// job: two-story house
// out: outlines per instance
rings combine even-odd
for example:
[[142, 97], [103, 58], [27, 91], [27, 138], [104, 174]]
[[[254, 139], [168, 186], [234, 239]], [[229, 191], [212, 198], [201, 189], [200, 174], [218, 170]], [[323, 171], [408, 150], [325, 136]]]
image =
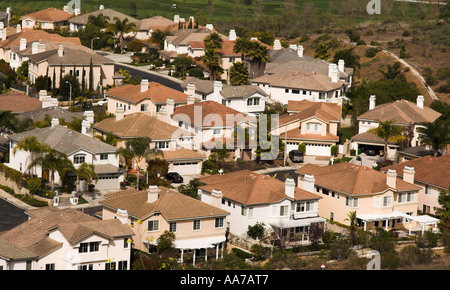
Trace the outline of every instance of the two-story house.
[[418, 225], [423, 230], [426, 225], [436, 225], [437, 220], [428, 216], [417, 216], [419, 187], [402, 179], [398, 178], [395, 171], [390, 171], [386, 174], [368, 167], [344, 162], [332, 165], [322, 166], [308, 164], [295, 171], [298, 175], [298, 187], [317, 194], [322, 197], [319, 202], [319, 215], [337, 222], [349, 225], [349, 213], [356, 212], [358, 224], [366, 230], [372, 230], [378, 227], [388, 229], [409, 229], [409, 232]]
[[52, 30], [56, 27], [66, 25], [68, 24], [68, 19], [75, 15], [68, 12], [68, 8], [66, 5], [63, 10], [51, 7], [46, 9], [30, 13], [30, 14], [23, 15], [20, 19], [23, 28], [28, 28], [32, 29], [37, 28]]
[[441, 191], [448, 191], [450, 186], [450, 155], [446, 155], [438, 157], [427, 156], [399, 163], [381, 168], [382, 173], [391, 170], [396, 170], [397, 176], [401, 177], [408, 182], [416, 185], [420, 187], [418, 198], [418, 209], [423, 213], [432, 214], [436, 214], [436, 208], [440, 208], [443, 206], [439, 204], [438, 199]]
[[[376, 95], [371, 95], [369, 99], [369, 110], [358, 117], [358, 134], [352, 137], [352, 148], [359, 152], [363, 152], [369, 149], [373, 150], [377, 153], [384, 151], [384, 141], [369, 130], [378, 127], [380, 122], [384, 122], [394, 120], [394, 124], [405, 128], [405, 135], [409, 136], [408, 145], [412, 147], [421, 145], [419, 135], [418, 128], [424, 128], [423, 123], [433, 122], [442, 115], [424, 104], [424, 97], [420, 95], [417, 98], [416, 103], [405, 100], [399, 100], [392, 102], [383, 104], [376, 106]], [[389, 140], [387, 157], [391, 159], [395, 157], [397, 150], [401, 145], [390, 141]]]
[[25, 213], [30, 217], [27, 221], [15, 227], [0, 234], [0, 269], [9, 270], [130, 270], [131, 260], [131, 240], [134, 234], [128, 225], [124, 225], [117, 220], [100, 220], [76, 209], [68, 208], [62, 209], [54, 207], [44, 207], [38, 209], [30, 210]]
[[106, 199], [99, 201], [103, 207], [102, 214], [102, 220], [118, 220], [132, 228], [134, 232], [133, 247], [143, 251], [153, 253], [157, 251], [157, 245], [159, 236], [167, 231], [175, 234], [174, 248], [178, 251], [171, 254], [177, 257], [182, 264], [185, 254], [190, 255], [195, 266], [197, 258], [202, 257], [206, 260], [208, 256], [218, 258], [223, 256], [227, 219], [229, 212], [210, 205], [199, 200], [180, 193], [175, 190], [163, 187], [150, 186], [148, 190], [138, 191], [134, 189], [123, 190], [105, 195]]
[[267, 228], [277, 232], [281, 236], [291, 241], [296, 240], [307, 242], [309, 238], [309, 231], [313, 224], [319, 224], [323, 230], [325, 219], [319, 217], [319, 202], [321, 196], [298, 187], [293, 179], [288, 179], [284, 182], [267, 175], [260, 174], [247, 170], [243, 170], [226, 174], [201, 177], [199, 181], [205, 185], [199, 186], [199, 193], [202, 201], [228, 211], [230, 215], [227, 220], [230, 233], [242, 237], [247, 237], [248, 226], [253, 226], [257, 223], [263, 223]]
[[289, 151], [298, 149], [299, 144], [305, 143], [306, 147], [305, 155], [322, 156], [331, 156], [331, 146], [338, 144], [339, 140], [338, 134], [340, 126], [341, 105], [333, 103], [312, 102], [306, 100], [302, 101], [289, 101], [288, 109], [293, 113], [284, 114], [278, 117], [278, 124], [272, 130], [272, 134], [277, 136], [286, 144], [286, 154], [289, 154]]
[[[38, 128], [25, 132], [13, 134], [8, 136], [10, 143], [10, 158], [8, 166], [22, 172], [29, 172], [29, 166], [32, 161], [31, 153], [23, 150], [14, 150], [18, 143], [28, 137], [33, 136], [41, 143], [47, 145], [51, 148], [60, 153], [64, 153], [73, 164], [76, 169], [83, 163], [93, 164], [99, 180], [95, 184], [95, 189], [120, 189], [120, 183], [123, 179], [124, 171], [119, 168], [119, 157], [116, 153], [117, 149], [113, 146], [92, 137], [92, 133], [89, 131], [94, 118], [92, 113], [92, 120], [83, 120], [82, 127], [82, 133], [70, 129], [64, 126], [59, 125], [58, 119], [54, 118], [50, 127]], [[39, 177], [48, 177], [48, 172], [36, 165], [34, 172]], [[85, 181], [81, 183], [81, 190], [84, 191], [88, 189], [88, 185]], [[55, 183], [60, 184], [60, 178], [59, 174], [55, 173]]]
[[69, 19], [68, 18], [69, 28], [70, 32], [75, 32], [81, 29], [84, 29], [88, 23], [90, 17], [97, 17], [100, 15], [110, 18], [106, 20], [110, 23], [114, 23], [114, 18], [116, 18], [123, 22], [124, 19], [128, 19], [128, 21], [136, 24], [138, 20], [130, 16], [110, 8], [105, 8], [104, 5], [99, 5], [99, 9], [91, 12], [80, 14], [82, 15], [77, 15]]
[[243, 113], [254, 116], [261, 113], [265, 110], [265, 106], [268, 95], [263, 90], [256, 86], [248, 85], [230, 86], [232, 85], [225, 84], [220, 81], [213, 81], [194, 78], [189, 78], [183, 82], [182, 86], [186, 94], [193, 95], [197, 98], [203, 101], [209, 100], [214, 101]]

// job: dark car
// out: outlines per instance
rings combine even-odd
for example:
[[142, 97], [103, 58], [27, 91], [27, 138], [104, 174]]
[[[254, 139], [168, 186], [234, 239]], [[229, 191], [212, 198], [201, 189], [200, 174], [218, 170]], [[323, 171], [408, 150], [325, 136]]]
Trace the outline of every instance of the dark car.
[[303, 157], [304, 155], [302, 151], [298, 150], [291, 150], [289, 153], [289, 157], [292, 162], [303, 162]]
[[183, 183], [183, 178], [179, 173], [175, 172], [170, 172], [165, 175], [165, 179], [173, 183]]
[[371, 156], [375, 156], [376, 155], [375, 150], [366, 150], [365, 153], [366, 155]]

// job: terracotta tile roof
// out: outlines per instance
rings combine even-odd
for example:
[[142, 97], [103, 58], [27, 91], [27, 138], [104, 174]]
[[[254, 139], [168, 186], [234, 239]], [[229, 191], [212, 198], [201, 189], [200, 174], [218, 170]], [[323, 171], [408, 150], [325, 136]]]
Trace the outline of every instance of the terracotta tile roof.
[[[327, 132], [326, 135], [316, 134], [301, 134], [299, 128], [297, 128], [288, 131], [286, 137], [288, 139], [296, 139], [314, 141], [314, 140], [323, 141], [328, 141], [335, 142], [339, 141], [339, 137], [331, 133]], [[281, 133], [279, 137], [281, 139], [283, 139], [285, 135], [283, 134], [285, 133]]]
[[173, 99], [175, 103], [186, 103], [187, 101], [188, 95], [176, 90], [155, 82], [149, 82], [149, 89], [141, 93], [141, 84], [136, 85], [128, 84], [110, 89], [105, 93], [110, 97], [123, 99], [134, 103], [138, 103], [146, 99], [152, 100], [156, 104], [165, 104], [169, 98]]
[[382, 171], [387, 171], [394, 168], [399, 176], [403, 176], [403, 170], [405, 166], [413, 167], [415, 172], [414, 178], [416, 181], [430, 184], [438, 186], [448, 191], [450, 184], [450, 155], [439, 156], [441, 157], [426, 156], [422, 157], [411, 160], [404, 162], [381, 168]]
[[178, 29], [178, 23], [175, 22], [171, 20], [161, 16], [155, 16], [153, 17], [144, 19], [136, 21], [136, 28], [139, 30], [148, 30], [152, 29], [154, 33], [156, 30], [167, 31], [172, 31]]
[[30, 215], [31, 219], [10, 230], [0, 233], [0, 238], [4, 239], [38, 256], [42, 256], [62, 246], [62, 243], [48, 237], [49, 230], [59, 228], [67, 239], [72, 243], [77, 242], [82, 238], [94, 233], [100, 234], [104, 237], [114, 237], [129, 236], [133, 235], [133, 231], [127, 226], [122, 225], [118, 220], [112, 220], [113, 222], [99, 220], [80, 211], [75, 209], [69, 208], [62, 209], [53, 207], [46, 207], [26, 212]]
[[[208, 36], [212, 33], [215, 32], [205, 28], [200, 28], [196, 29], [183, 29], [172, 32], [172, 36], [167, 36], [166, 39], [169, 43], [172, 43], [178, 45], [187, 45], [192, 41], [202, 41]], [[223, 40], [228, 40], [228, 37], [221, 34], [219, 34]]]
[[94, 129], [105, 132], [109, 132], [121, 138], [148, 137], [154, 141], [157, 140], [169, 140], [174, 139], [178, 140], [179, 136], [191, 136], [194, 135], [178, 127], [173, 126], [160, 120], [156, 117], [141, 113], [136, 113], [134, 114], [126, 115], [120, 120], [118, 120], [114, 117], [105, 119], [93, 125]]
[[58, 49], [48, 50], [43, 52], [30, 55], [29, 58], [32, 61], [38, 63], [46, 61], [51, 65], [75, 65], [82, 66], [80, 65], [89, 66], [92, 58], [93, 65], [115, 64], [114, 62], [108, 58], [107, 58], [96, 53], [75, 48], [71, 48], [63, 47], [63, 56], [60, 57], [58, 54]]
[[[200, 189], [211, 192], [215, 189], [220, 190], [225, 198], [230, 199], [245, 205], [268, 204], [282, 201], [284, 199], [289, 198], [285, 193], [285, 183], [277, 179], [267, 175], [260, 174], [247, 170], [240, 170], [242, 171], [233, 172], [221, 175], [213, 175], [200, 178], [200, 182], [206, 184], [199, 187]], [[295, 200], [303, 200], [317, 199], [322, 198], [317, 195], [296, 187], [295, 190]]]
[[433, 122], [442, 115], [431, 108], [426, 106], [422, 109], [417, 106], [416, 103], [401, 99], [393, 102], [392, 102], [379, 105], [363, 114], [358, 117], [358, 120], [377, 120], [383, 122], [394, 119], [396, 124], [410, 125], [412, 123], [416, 123]]
[[172, 151], [163, 151], [164, 157], [164, 159], [168, 161], [169, 162], [173, 161], [190, 160], [204, 160], [208, 158], [204, 155], [204, 154], [197, 151], [192, 150], [184, 148], [179, 148], [179, 149]]
[[252, 79], [252, 83], [258, 84], [261, 83], [266, 84], [270, 84], [271, 86], [287, 88], [301, 89], [326, 92], [338, 89], [347, 84], [344, 81], [332, 82], [330, 77], [327, 75], [318, 74], [314, 72], [283, 71], [281, 71], [276, 73], [268, 75], [265, 75]]
[[235, 41], [227, 40], [222, 42], [222, 48], [219, 52], [219, 54], [223, 56], [234, 57], [241, 57], [241, 55], [240, 53], [236, 53], [233, 51], [235, 43]]
[[10, 111], [14, 113], [20, 113], [32, 111], [42, 108], [42, 102], [37, 98], [30, 97], [25, 94], [21, 92], [15, 91], [11, 91], [0, 95], [0, 110]]
[[168, 221], [183, 219], [190, 219], [220, 216], [225, 216], [230, 213], [210, 205], [168, 188], [160, 187], [158, 200], [148, 204], [148, 194], [146, 190], [138, 191], [135, 189], [130, 189], [104, 195], [107, 198], [99, 202], [109, 208], [116, 209], [122, 209], [127, 210], [128, 214], [139, 219], [144, 220], [155, 213], [159, 213]]
[[[357, 134], [351, 137], [352, 142], [353, 141], [357, 141], [368, 142], [383, 144], [384, 146], [384, 140], [373, 133], [368, 131], [365, 131], [367, 132]], [[392, 144], [393, 145], [397, 144], [390, 141], [388, 141], [388, 144]]]
[[65, 21], [72, 17], [74, 15], [59, 9], [55, 8], [49, 8], [42, 10], [38, 11], [22, 16], [21, 19], [28, 17], [33, 19], [37, 21], [41, 21], [58, 22]]
[[115, 17], [119, 18], [121, 20], [128, 19], [130, 23], [131, 22], [137, 23], [138, 20], [132, 17], [122, 13], [109, 8], [105, 8], [105, 9], [93, 11], [93, 12], [83, 14], [70, 18], [69, 21], [71, 23], [86, 25], [90, 16], [94, 16], [96, 17], [100, 15], [108, 16], [109, 18], [109, 23], [113, 23]]
[[0, 41], [0, 47], [9, 48], [15, 46], [20, 46], [20, 38], [25, 38], [27, 42], [31, 42], [44, 41], [60, 44], [58, 43], [71, 43], [77, 45], [82, 46], [80, 39], [77, 37], [64, 37], [57, 34], [52, 34], [47, 32], [43, 30], [23, 29], [22, 28], [21, 32], [8, 35], [6, 40]]
[[333, 121], [334, 122], [340, 122], [341, 116], [341, 106], [335, 103], [313, 102], [307, 100], [301, 101], [293, 101], [289, 100], [288, 103], [288, 112], [296, 112], [290, 115], [286, 114], [279, 116], [279, 125], [281, 125], [295, 121], [308, 119], [312, 117], [316, 117], [328, 123]]
[[[94, 52], [89, 48], [77, 43], [79, 41], [69, 42], [64, 42], [58, 39], [56, 43], [54, 40], [40, 39], [42, 40], [38, 40], [39, 44], [45, 44], [45, 51], [53, 50], [57, 49], [60, 44], [61, 44], [66, 48], [80, 50], [90, 53]], [[32, 55], [32, 43], [35, 41], [30, 41], [25, 45], [28, 47], [24, 48], [26, 49], [20, 50], [20, 45], [13, 46], [11, 47], [11, 51], [16, 52], [23, 56], [28, 56]]]
[[[175, 107], [174, 113], [172, 115], [173, 119], [184, 121], [202, 128], [215, 127], [215, 126], [226, 127], [235, 127], [238, 123], [246, 121], [251, 122], [256, 122], [255, 118], [231, 108], [218, 103], [214, 101], [204, 101], [189, 105]], [[201, 112], [201, 116], [197, 114]], [[219, 125], [216, 121], [220, 123]]]
[[[316, 186], [322, 187], [345, 194], [354, 196], [365, 195], [370, 195], [384, 192], [390, 188], [387, 184], [387, 175], [384, 173], [365, 166], [361, 166], [346, 162], [322, 167], [320, 166], [311, 164], [307, 164], [295, 172], [300, 175], [309, 174], [314, 176]], [[405, 182], [398, 177], [396, 182], [397, 186], [392, 190], [405, 191], [416, 191], [420, 189], [418, 186]]]

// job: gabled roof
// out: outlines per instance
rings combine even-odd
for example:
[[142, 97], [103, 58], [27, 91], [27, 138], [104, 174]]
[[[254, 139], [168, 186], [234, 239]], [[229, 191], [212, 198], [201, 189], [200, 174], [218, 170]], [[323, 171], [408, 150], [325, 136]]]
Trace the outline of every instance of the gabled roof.
[[108, 58], [92, 52], [85, 51], [80, 49], [63, 47], [63, 56], [58, 56], [58, 49], [48, 50], [43, 52], [30, 55], [29, 58], [32, 61], [38, 63], [46, 61], [51, 65], [80, 65], [89, 66], [91, 61], [93, 65], [114, 64], [114, 62]]
[[53, 7], [38, 11], [22, 16], [21, 19], [26, 18], [28, 17], [33, 19], [36, 21], [59, 22], [68, 20], [68, 19], [74, 15], [64, 11]]
[[325, 166], [320, 166], [311, 164], [307, 164], [296, 171], [297, 174], [304, 175], [306, 174], [313, 175], [315, 179], [315, 186], [322, 187], [345, 194], [353, 196], [370, 195], [382, 193], [390, 189], [397, 191], [418, 191], [420, 187], [406, 182], [397, 177], [396, 188], [392, 188], [387, 185], [387, 175], [381, 172], [365, 166], [361, 166], [345, 162], [331, 165]]
[[[188, 45], [192, 41], [199, 41], [203, 42], [206, 37], [215, 32], [209, 29], [205, 28], [199, 28], [197, 29], [182, 29], [172, 32], [173, 35], [167, 36], [166, 39], [169, 43], [172, 43], [178, 45]], [[219, 34], [223, 40], [228, 40], [228, 37], [221, 34]]]
[[28, 111], [23, 113], [18, 116], [23, 119], [27, 118], [31, 118], [34, 122], [40, 120], [44, 120], [46, 116], [47, 115], [48, 115], [53, 118], [63, 119], [66, 121], [70, 121], [74, 118], [83, 118], [84, 114], [84, 112], [73, 112], [66, 109], [64, 109], [58, 106], [50, 106], [52, 107], [40, 108], [32, 111]]
[[109, 22], [112, 23], [114, 22], [114, 18], [116, 17], [122, 21], [123, 20], [127, 18], [130, 22], [134, 22], [135, 24], [138, 20], [132, 17], [117, 11], [109, 8], [104, 8], [106, 9], [101, 9], [91, 12], [73, 17], [68, 21], [71, 23], [83, 25], [86, 25], [90, 16], [94, 16], [96, 17], [102, 14], [102, 15], [110, 17], [109, 18]]
[[244, 122], [255, 122], [257, 118], [255, 118], [231, 108], [218, 103], [214, 101], [204, 101], [193, 104], [175, 107], [174, 113], [172, 114], [172, 118], [178, 120], [203, 128], [214, 127], [234, 127], [238, 124]]
[[59, 152], [69, 155], [81, 150], [97, 154], [102, 153], [115, 153], [116, 149], [115, 147], [99, 140], [62, 126], [57, 125], [53, 127], [38, 128], [20, 133], [9, 135], [8, 138], [17, 142], [19, 142], [24, 139], [32, 136], [36, 137], [39, 142], [49, 145], [50, 147]]
[[433, 122], [442, 115], [440, 113], [426, 106], [422, 108], [418, 107], [416, 103], [403, 99], [383, 104], [377, 106], [373, 109], [366, 112], [358, 117], [358, 120], [377, 120], [383, 122], [394, 119], [396, 124], [410, 125], [412, 122], [412, 124], [428, 122]]
[[125, 115], [122, 119], [118, 120], [114, 117], [105, 119], [93, 125], [93, 127], [98, 130], [111, 133], [120, 138], [125, 138], [148, 137], [154, 141], [157, 140], [168, 140], [177, 139], [182, 136], [191, 136], [194, 135], [178, 127], [173, 126], [165, 122], [158, 119], [157, 117], [148, 115], [143, 113], [136, 113], [134, 114]]
[[153, 17], [144, 19], [136, 21], [136, 26], [137, 30], [148, 30], [152, 29], [153, 33], [157, 30], [166, 31], [172, 31], [177, 29], [179, 24], [171, 20], [161, 16], [155, 16]]
[[260, 84], [258, 83], [269, 84], [272, 86], [278, 87], [309, 90], [316, 91], [328, 92], [334, 90], [339, 89], [347, 83], [339, 80], [333, 83], [328, 75], [319, 74], [314, 72], [304, 72], [294, 71], [280, 71], [276, 73], [268, 75], [264, 75], [251, 80], [252, 83]]
[[426, 156], [422, 157], [388, 166], [381, 168], [382, 171], [387, 171], [394, 168], [399, 176], [403, 176], [403, 170], [405, 166], [413, 167], [415, 172], [414, 177], [415, 180], [421, 182], [441, 187], [445, 190], [448, 190], [450, 185], [450, 155], [439, 156], [441, 157]]
[[15, 91], [11, 91], [0, 95], [0, 110], [10, 111], [14, 113], [20, 113], [32, 111], [42, 108], [42, 102], [37, 98], [30, 97], [25, 94], [21, 92]]
[[30, 42], [38, 42], [45, 41], [55, 43], [72, 43], [80, 46], [82, 45], [80, 39], [77, 37], [64, 37], [57, 34], [52, 34], [47, 32], [43, 30], [38, 30], [23, 28], [19, 33], [7, 34], [6, 40], [0, 41], [0, 47], [9, 48], [15, 47], [20, 45], [20, 39], [22, 38], [26, 39], [27, 43]]
[[221, 91], [220, 92], [223, 97], [227, 99], [246, 98], [251, 96], [255, 94], [259, 94], [264, 97], [268, 97], [268, 96], [259, 86], [249, 85], [242, 85], [234, 86], [226, 84], [224, 84]]
[[340, 122], [341, 110], [341, 106], [335, 103], [313, 102], [307, 100], [301, 101], [294, 101], [288, 100], [288, 111], [296, 111], [292, 114], [284, 114], [279, 117], [279, 126], [281, 126], [292, 122], [305, 120], [310, 118], [315, 117], [327, 123], [334, 122]]
[[[240, 170], [242, 171], [233, 172], [221, 175], [214, 175], [202, 177], [198, 180], [206, 185], [199, 186], [200, 189], [211, 192], [215, 189], [220, 190], [225, 198], [247, 205], [267, 204], [279, 202], [289, 198], [285, 193], [285, 183], [277, 179], [267, 175], [260, 174], [247, 170]], [[315, 194], [306, 191], [295, 186], [295, 200], [307, 200], [320, 199], [321, 197]]]
[[155, 202], [149, 203], [147, 190], [139, 191], [135, 189], [130, 189], [116, 192], [105, 195], [106, 199], [100, 201], [101, 204], [114, 210], [121, 209], [127, 210], [128, 214], [139, 219], [144, 220], [156, 213], [160, 213], [167, 221], [186, 219], [193, 219], [229, 215], [229, 212], [223, 210], [210, 205], [201, 201], [180, 193], [175, 190], [163, 187], [159, 187], [159, 197]]
[[165, 104], [169, 98], [174, 100], [175, 103], [186, 103], [187, 101], [188, 95], [176, 90], [155, 82], [149, 82], [148, 90], [141, 92], [141, 84], [136, 85], [128, 84], [113, 88], [112, 88], [105, 93], [111, 97], [120, 99], [132, 102], [136, 104], [146, 99], [152, 100], [156, 104]]
[[6, 240], [0, 238], [0, 255], [3, 259], [12, 260], [26, 260], [38, 258], [36, 254], [29, 251]]

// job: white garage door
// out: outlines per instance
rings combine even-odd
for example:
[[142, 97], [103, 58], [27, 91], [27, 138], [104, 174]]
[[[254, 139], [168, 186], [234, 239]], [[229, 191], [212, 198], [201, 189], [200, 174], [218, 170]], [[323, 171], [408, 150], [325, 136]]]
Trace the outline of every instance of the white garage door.
[[177, 172], [181, 175], [188, 175], [199, 174], [200, 172], [200, 167], [198, 162], [181, 162], [179, 163], [174, 163], [173, 166], [173, 171]]
[[298, 147], [299, 143], [289, 142], [287, 142], [287, 148], [286, 146], [287, 151], [286, 151], [288, 155], [290, 151], [294, 150], [298, 150]]
[[99, 190], [104, 189], [118, 189], [120, 188], [119, 179], [118, 177], [99, 177], [99, 178], [95, 184], [95, 188]]
[[308, 144], [307, 142], [306, 146], [306, 150], [305, 154], [307, 155], [322, 156], [331, 156], [331, 145], [321, 144]]

